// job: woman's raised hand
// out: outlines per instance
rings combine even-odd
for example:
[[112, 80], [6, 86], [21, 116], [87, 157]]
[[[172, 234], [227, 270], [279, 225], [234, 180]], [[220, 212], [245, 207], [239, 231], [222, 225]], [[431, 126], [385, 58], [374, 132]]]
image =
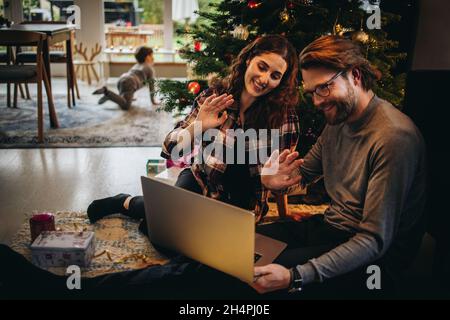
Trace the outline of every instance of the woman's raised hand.
[[198, 114], [196, 120], [201, 123], [203, 132], [209, 129], [218, 127], [224, 123], [227, 118], [227, 114], [226, 109], [234, 103], [232, 95], [226, 93], [219, 96], [214, 94], [206, 98], [204, 102], [200, 106]]

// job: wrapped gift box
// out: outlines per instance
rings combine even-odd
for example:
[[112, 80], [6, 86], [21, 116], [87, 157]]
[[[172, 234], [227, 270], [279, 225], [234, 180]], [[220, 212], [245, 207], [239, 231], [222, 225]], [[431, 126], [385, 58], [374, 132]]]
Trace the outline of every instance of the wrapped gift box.
[[146, 168], [147, 170], [147, 176], [152, 175], [158, 174], [166, 169], [166, 160], [161, 158], [162, 159], [148, 159]]
[[72, 265], [76, 265], [80, 267], [85, 267], [89, 266], [95, 251], [95, 240], [94, 233], [90, 231], [79, 232], [59, 231], [43, 231], [31, 245], [32, 260], [34, 264], [44, 268], [49, 267], [59, 267]]

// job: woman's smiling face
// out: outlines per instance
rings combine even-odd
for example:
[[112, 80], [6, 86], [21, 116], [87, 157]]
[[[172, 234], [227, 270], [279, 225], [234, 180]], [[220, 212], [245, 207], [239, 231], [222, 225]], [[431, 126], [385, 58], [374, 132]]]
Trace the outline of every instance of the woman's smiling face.
[[247, 67], [244, 78], [245, 88], [244, 90], [250, 95], [256, 98], [267, 94], [279, 85], [284, 74], [287, 68], [287, 63], [281, 56], [275, 53], [264, 53], [254, 57], [247, 63]]

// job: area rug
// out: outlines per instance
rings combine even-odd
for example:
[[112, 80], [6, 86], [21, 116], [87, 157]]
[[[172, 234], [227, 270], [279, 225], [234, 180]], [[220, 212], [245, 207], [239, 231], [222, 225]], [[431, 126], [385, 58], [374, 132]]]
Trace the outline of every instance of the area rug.
[[[109, 273], [138, 269], [154, 265], [160, 265], [166, 263], [168, 260], [164, 255], [157, 251], [149, 241], [138, 229], [139, 221], [134, 220], [119, 214], [108, 216], [98, 221], [94, 224], [90, 224], [85, 212], [55, 212], [55, 222], [57, 229], [64, 231], [94, 231], [96, 240], [95, 245], [95, 255], [89, 267], [81, 270], [84, 277], [91, 277]], [[24, 222], [17, 233], [13, 238], [11, 248], [24, 256], [31, 261], [29, 220], [30, 214], [25, 218]], [[323, 213], [327, 206], [325, 205], [314, 206], [310, 205], [289, 205], [289, 208], [292, 213], [295, 220], [300, 220], [311, 215]], [[266, 222], [269, 223], [277, 218], [276, 204], [269, 203], [269, 211]], [[65, 274], [66, 268], [55, 268], [48, 268], [53, 273], [61, 275]]]
[[[85, 212], [55, 212], [55, 224], [58, 229], [64, 231], [94, 231], [95, 235], [95, 255], [89, 267], [81, 270], [83, 276], [91, 277], [103, 274], [142, 268], [153, 265], [166, 263], [168, 259], [153, 248], [147, 237], [146, 237], [138, 231], [139, 221], [134, 220], [120, 214], [108, 216], [98, 221], [94, 224], [90, 224]], [[29, 248], [30, 242], [29, 215], [25, 220], [18, 232], [14, 237], [12, 241], [11, 248], [24, 256], [31, 261], [31, 253]], [[66, 268], [51, 267], [49, 271], [61, 275], [65, 274]]]
[[174, 122], [172, 115], [163, 111], [157, 111], [157, 107], [153, 106], [149, 103], [148, 92], [141, 90], [137, 95], [132, 107], [129, 111], [123, 111], [113, 103], [109, 101], [102, 105], [97, 104], [98, 96], [94, 96], [89, 93], [83, 93], [82, 99], [77, 101], [77, 105], [70, 110], [67, 106], [66, 95], [54, 94], [54, 100], [60, 128], [56, 129], [50, 128], [47, 102], [44, 100], [44, 118], [45, 122], [44, 129], [45, 143], [37, 144], [37, 111], [36, 98], [25, 100], [18, 98], [18, 108], [6, 108], [6, 95], [0, 95], [0, 148], [65, 147], [88, 147], [161, 146], [166, 134], [173, 128]]

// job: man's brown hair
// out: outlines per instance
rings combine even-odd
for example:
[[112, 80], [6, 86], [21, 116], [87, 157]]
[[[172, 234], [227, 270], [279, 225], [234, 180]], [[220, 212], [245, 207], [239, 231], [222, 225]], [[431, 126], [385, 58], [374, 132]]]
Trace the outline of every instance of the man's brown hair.
[[356, 68], [360, 70], [362, 87], [366, 90], [371, 89], [376, 81], [381, 78], [381, 72], [372, 65], [365, 57], [359, 44], [349, 39], [339, 36], [330, 35], [323, 36], [315, 40], [302, 50], [299, 56], [300, 68], [305, 70], [316, 67], [323, 67], [338, 71], [343, 70], [348, 70]]

